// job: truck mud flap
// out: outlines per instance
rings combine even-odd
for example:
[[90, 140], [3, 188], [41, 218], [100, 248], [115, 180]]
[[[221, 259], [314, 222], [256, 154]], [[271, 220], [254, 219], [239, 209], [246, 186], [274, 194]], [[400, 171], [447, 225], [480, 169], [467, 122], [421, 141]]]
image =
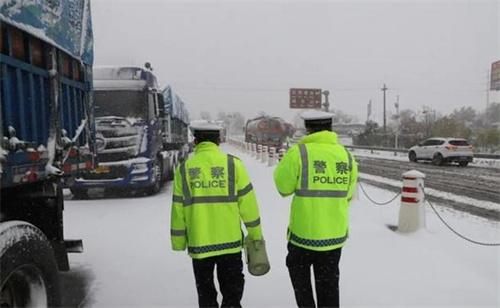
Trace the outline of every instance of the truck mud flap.
[[66, 252], [69, 253], [82, 253], [83, 251], [83, 244], [82, 240], [64, 240], [65, 248]]

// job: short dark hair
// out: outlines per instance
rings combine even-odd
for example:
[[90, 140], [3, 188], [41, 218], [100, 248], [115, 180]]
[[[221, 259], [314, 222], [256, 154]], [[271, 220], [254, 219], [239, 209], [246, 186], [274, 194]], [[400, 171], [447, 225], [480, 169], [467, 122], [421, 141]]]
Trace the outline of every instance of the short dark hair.
[[313, 133], [323, 131], [332, 131], [332, 120], [326, 121], [322, 120], [324, 121], [305, 121], [305, 127], [308, 133]]
[[208, 141], [216, 144], [219, 145], [220, 141], [220, 134], [219, 132], [207, 131], [195, 131], [194, 134], [195, 140], [195, 144], [199, 144], [199, 143]]

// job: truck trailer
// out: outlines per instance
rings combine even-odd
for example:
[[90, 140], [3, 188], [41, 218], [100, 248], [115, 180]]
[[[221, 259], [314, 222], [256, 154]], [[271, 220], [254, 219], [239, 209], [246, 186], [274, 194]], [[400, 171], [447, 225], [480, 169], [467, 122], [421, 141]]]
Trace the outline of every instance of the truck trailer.
[[64, 240], [63, 215], [64, 203], [62, 189], [64, 183], [71, 183], [74, 178], [91, 170], [96, 163], [95, 144], [95, 130], [93, 118], [92, 79], [93, 45], [89, 2], [84, 0], [46, 1], [7, 1], [0, 1], [0, 206], [0, 307], [31, 307], [58, 306], [60, 302], [59, 278], [58, 271], [69, 271], [68, 252], [82, 252], [82, 240]]

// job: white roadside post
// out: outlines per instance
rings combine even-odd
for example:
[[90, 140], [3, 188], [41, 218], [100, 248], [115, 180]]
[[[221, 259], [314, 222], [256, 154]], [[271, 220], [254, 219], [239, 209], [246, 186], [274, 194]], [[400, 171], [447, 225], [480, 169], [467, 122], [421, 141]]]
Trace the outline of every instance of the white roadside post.
[[251, 156], [254, 157], [256, 156], [257, 146], [255, 143], [252, 143], [252, 152]]
[[280, 162], [283, 157], [286, 151], [284, 148], [280, 148], [278, 152], [278, 159]]
[[268, 166], [270, 167], [274, 166], [275, 162], [276, 148], [272, 147], [269, 149], [269, 153]]
[[262, 163], [266, 163], [268, 156], [268, 146], [263, 146], [262, 149], [261, 161]]
[[258, 144], [260, 145], [257, 145], [257, 148], [256, 159], [259, 160], [261, 159], [262, 149], [262, 145]]
[[399, 214], [398, 231], [404, 233], [411, 233], [425, 227], [425, 208], [424, 204], [425, 200], [424, 187], [424, 182], [425, 174], [422, 173], [416, 170], [411, 170], [402, 174], [403, 184], [401, 195], [401, 202]]

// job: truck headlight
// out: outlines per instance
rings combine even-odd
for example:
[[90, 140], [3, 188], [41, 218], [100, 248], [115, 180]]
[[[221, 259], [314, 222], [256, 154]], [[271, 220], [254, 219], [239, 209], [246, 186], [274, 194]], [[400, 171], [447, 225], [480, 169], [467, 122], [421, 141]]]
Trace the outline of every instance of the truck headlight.
[[148, 164], [146, 163], [136, 163], [134, 164], [133, 165], [133, 170], [136, 171], [142, 171], [144, 172], [148, 170]]

